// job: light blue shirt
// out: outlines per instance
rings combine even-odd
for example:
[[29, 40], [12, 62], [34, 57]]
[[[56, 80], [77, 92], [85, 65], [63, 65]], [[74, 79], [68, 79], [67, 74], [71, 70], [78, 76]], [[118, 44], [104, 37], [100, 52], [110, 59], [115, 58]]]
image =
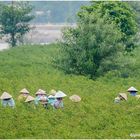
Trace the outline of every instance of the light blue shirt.
[[53, 107], [54, 105], [54, 104], [57, 100], [54, 98], [49, 98], [49, 99], [48, 103], [52, 105]]
[[11, 107], [14, 107], [15, 105], [15, 103], [12, 97], [11, 99], [5, 100], [3, 98], [2, 102], [2, 106], [6, 107], [7, 105]]

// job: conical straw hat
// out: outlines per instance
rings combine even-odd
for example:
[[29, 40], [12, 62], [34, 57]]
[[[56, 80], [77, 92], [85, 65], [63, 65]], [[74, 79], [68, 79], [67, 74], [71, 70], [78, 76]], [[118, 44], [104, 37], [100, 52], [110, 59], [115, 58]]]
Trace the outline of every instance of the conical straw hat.
[[20, 93], [25, 93], [29, 94], [29, 91], [25, 88], [21, 90]]
[[13, 97], [9, 94], [10, 93], [5, 92], [1, 95], [0, 99], [9, 99]]
[[140, 95], [138, 95], [134, 96], [138, 99], [140, 99]]
[[127, 94], [125, 93], [120, 93], [118, 94], [122, 97], [126, 100], [127, 100]]
[[50, 95], [55, 95], [56, 93], [56, 92], [53, 88], [50, 92]]
[[46, 91], [45, 91], [41, 89], [39, 89], [36, 93], [36, 95], [42, 94], [46, 95]]
[[58, 91], [55, 96], [55, 98], [62, 98], [68, 96], [66, 94], [61, 91]]
[[41, 104], [47, 104], [48, 102], [48, 101], [47, 97], [40, 97], [39, 101], [40, 101]]
[[80, 102], [81, 100], [81, 98], [77, 95], [73, 95], [70, 97], [68, 98], [74, 102]]
[[55, 98], [55, 96], [51, 95], [49, 95], [48, 98]]
[[137, 92], [139, 91], [135, 88], [133, 87], [131, 87], [127, 90], [128, 92], [133, 91]]
[[41, 101], [47, 101], [48, 100], [46, 96], [42, 96], [38, 99]]
[[25, 102], [35, 101], [34, 100], [35, 98], [29, 95], [26, 99]]

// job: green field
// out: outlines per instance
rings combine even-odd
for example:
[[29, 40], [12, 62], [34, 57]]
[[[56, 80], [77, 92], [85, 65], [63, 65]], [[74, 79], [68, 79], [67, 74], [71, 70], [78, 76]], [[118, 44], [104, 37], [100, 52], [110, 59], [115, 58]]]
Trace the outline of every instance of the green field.
[[[125, 92], [131, 86], [133, 86], [140, 90], [139, 77], [133, 78], [128, 78], [124, 79], [109, 75], [104, 76], [94, 80], [89, 79], [85, 76], [71, 75], [66, 74], [61, 70], [55, 67], [53, 60], [59, 57], [58, 46], [53, 44], [46, 46], [31, 46], [12, 48], [8, 50], [0, 52], [0, 95], [5, 91], [9, 92], [15, 100], [16, 104], [16, 109], [6, 108], [0, 107], [0, 138], [41, 138], [39, 139], [48, 138], [92, 138], [134, 138], [130, 136], [131, 133], [136, 134], [140, 134], [140, 100], [136, 100], [135, 98], [128, 95], [128, 101], [118, 104], [114, 104], [114, 99], [118, 94], [120, 92]], [[38, 108], [34, 109], [26, 104], [18, 102], [17, 99], [20, 90], [25, 87], [26, 87], [34, 97], [36, 91], [40, 88], [44, 89], [48, 92], [52, 89], [61, 90], [67, 94], [67, 96], [64, 100], [64, 110], [54, 110], [52, 109], [46, 110], [40, 106]], [[69, 100], [69, 97], [73, 94], [78, 94], [83, 100], [79, 103], [74, 103]], [[134, 137], [139, 139], [140, 137]]]

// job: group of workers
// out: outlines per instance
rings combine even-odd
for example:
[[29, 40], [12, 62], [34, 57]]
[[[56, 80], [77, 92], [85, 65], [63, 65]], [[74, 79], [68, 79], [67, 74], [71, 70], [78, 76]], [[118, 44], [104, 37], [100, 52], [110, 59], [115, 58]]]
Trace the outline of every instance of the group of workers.
[[[36, 97], [31, 96], [29, 92], [26, 88], [25, 88], [20, 91], [20, 95], [18, 97], [18, 101], [22, 101], [26, 103], [32, 104], [36, 106], [40, 104], [42, 104], [46, 109], [50, 105], [54, 108], [56, 109], [61, 108], [65, 107], [64, 106], [63, 102], [63, 98], [67, 96], [64, 92], [60, 91], [56, 91], [53, 89], [51, 90], [49, 95], [47, 95], [46, 91], [45, 91], [41, 89], [38, 90], [35, 94]], [[13, 98], [9, 93], [5, 92], [1, 95], [0, 99], [2, 100], [2, 106], [5, 106], [3, 107], [9, 106], [14, 108], [15, 106], [15, 102]], [[82, 99], [77, 95], [73, 95], [69, 98], [74, 102], [78, 102]]]
[[[54, 108], [56, 109], [61, 108], [65, 107], [64, 106], [63, 102], [63, 98], [67, 96], [64, 92], [60, 91], [56, 91], [53, 89], [51, 90], [49, 95], [48, 96], [45, 90], [39, 89], [35, 94], [36, 97], [32, 97], [29, 92], [26, 88], [25, 88], [20, 91], [20, 95], [18, 96], [18, 100], [21, 101], [23, 101], [27, 103], [37, 105], [41, 104], [46, 108], [48, 108], [48, 105], [50, 105]], [[15, 102], [13, 98], [9, 93], [5, 92], [1, 95], [0, 99], [2, 100], [2, 106], [6, 107], [7, 105], [11, 107], [13, 107], [15, 106]], [[128, 98], [126, 93], [119, 93], [119, 95], [115, 98], [114, 102], [116, 103], [120, 103], [122, 101], [126, 101]], [[130, 94], [130, 95], [135, 97], [139, 99], [140, 99], [140, 95], [137, 95], [138, 90], [136, 88], [132, 87], [131, 87], [127, 90]], [[78, 95], [72, 95], [69, 99], [74, 102], [78, 102], [82, 100], [81, 99]]]
[[[55, 90], [51, 90], [50, 94], [48, 97], [46, 92], [47, 91], [45, 91], [41, 89], [40, 89], [35, 93], [36, 97], [34, 97], [30, 95], [28, 90], [25, 88], [20, 91], [20, 95], [18, 97], [18, 101], [24, 101], [24, 102], [36, 105], [41, 104], [45, 107], [47, 108], [48, 104], [52, 105], [55, 108], [63, 108], [63, 98], [66, 97], [66, 94], [61, 91], [56, 92]], [[15, 102], [11, 95], [9, 93], [5, 92], [4, 92], [1, 97], [0, 97], [2, 101], [2, 105], [5, 106], [10, 105], [8, 106], [13, 107], [15, 106]]]
[[[119, 95], [115, 98], [114, 102], [116, 103], [120, 103], [122, 101], [126, 101], [128, 98], [126, 93], [119, 93]], [[140, 95], [137, 95], [138, 90], [136, 88], [132, 87], [131, 87], [126, 91], [130, 93], [130, 95], [136, 97], [138, 99], [140, 99]]]
[[[23, 101], [27, 103], [37, 105], [41, 104], [46, 108], [48, 108], [48, 105], [50, 105], [54, 108], [56, 109], [61, 108], [65, 107], [64, 106], [63, 102], [63, 98], [67, 96], [64, 92], [60, 91], [56, 91], [53, 89], [51, 90], [49, 95], [48, 96], [45, 90], [39, 89], [35, 94], [36, 97], [32, 97], [29, 92], [26, 88], [25, 88], [20, 91], [20, 95], [18, 96], [18, 100], [21, 101]], [[0, 99], [2, 100], [2, 106], [6, 107], [7, 106], [13, 107], [15, 106], [15, 102], [13, 98], [9, 93], [5, 92], [1, 95]], [[120, 103], [122, 101], [126, 101], [127, 99], [128, 98], [126, 93], [119, 93], [119, 95], [115, 98], [114, 102], [116, 103]], [[139, 99], [140, 99], [140, 95], [137, 95], [138, 90], [136, 88], [132, 87], [131, 87], [127, 90], [130, 94], [130, 95], [135, 97]], [[81, 98], [77, 95], [72, 95], [69, 99], [74, 102], [80, 102], [81, 100]]]

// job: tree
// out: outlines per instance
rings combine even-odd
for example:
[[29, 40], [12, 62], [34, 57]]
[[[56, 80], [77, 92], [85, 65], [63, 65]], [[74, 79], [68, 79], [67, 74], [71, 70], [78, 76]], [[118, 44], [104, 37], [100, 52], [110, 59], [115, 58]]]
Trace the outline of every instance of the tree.
[[[131, 51], [134, 46], [134, 42], [135, 36], [137, 32], [137, 24], [135, 16], [135, 12], [133, 11], [132, 7], [127, 4], [129, 3], [121, 2], [92, 2], [90, 6], [84, 6], [78, 13], [78, 20], [76, 28], [68, 28], [64, 29], [63, 34], [63, 42], [61, 42], [61, 54], [63, 54], [61, 59], [61, 63], [63, 68], [66, 72], [88, 75], [92, 78], [103, 75], [107, 72], [113, 70], [120, 70], [122, 63], [119, 58], [123, 58], [125, 53]], [[123, 67], [127, 64], [129, 63], [124, 63]]]
[[114, 23], [108, 22], [107, 18], [104, 16], [102, 19], [100, 15], [93, 13], [92, 14], [84, 13], [84, 18], [81, 19], [78, 24], [78, 27], [74, 29], [72, 28], [68, 28], [64, 29], [63, 34], [63, 41], [61, 44], [61, 54], [63, 54], [62, 60], [61, 62], [63, 65], [64, 70], [66, 70], [66, 72], [88, 75], [93, 78], [93, 77], [101, 75], [110, 70], [113, 70], [118, 68], [117, 62], [116, 61], [118, 57], [124, 53], [124, 45], [121, 39], [122, 39], [122, 34]]
[[138, 28], [136, 20], [136, 14], [133, 8], [126, 2], [115, 2], [107, 1], [105, 2], [91, 2], [91, 5], [89, 6], [84, 6], [78, 14], [81, 22], [82, 20], [80, 19], [84, 19], [85, 13], [92, 14], [94, 11], [95, 15], [96, 13], [100, 13], [101, 17], [106, 17], [108, 21], [113, 22], [117, 25], [119, 31], [120, 30], [122, 33], [122, 40], [126, 45], [126, 50], [128, 51], [132, 50], [135, 46], [134, 41], [133, 42], [134, 37], [137, 33], [138, 32]]
[[140, 1], [128, 1], [128, 2], [134, 10], [136, 13], [137, 21], [140, 28]]
[[12, 47], [16, 46], [18, 41], [30, 30], [29, 23], [33, 18], [33, 17], [30, 13], [32, 10], [32, 5], [31, 7], [28, 3], [22, 2], [14, 2], [14, 4], [4, 5], [2, 6], [0, 16], [0, 22], [1, 26], [0, 28], [1, 32], [0, 32], [2, 35], [6, 35], [8, 38], [8, 40], [7, 40], [11, 45]]

